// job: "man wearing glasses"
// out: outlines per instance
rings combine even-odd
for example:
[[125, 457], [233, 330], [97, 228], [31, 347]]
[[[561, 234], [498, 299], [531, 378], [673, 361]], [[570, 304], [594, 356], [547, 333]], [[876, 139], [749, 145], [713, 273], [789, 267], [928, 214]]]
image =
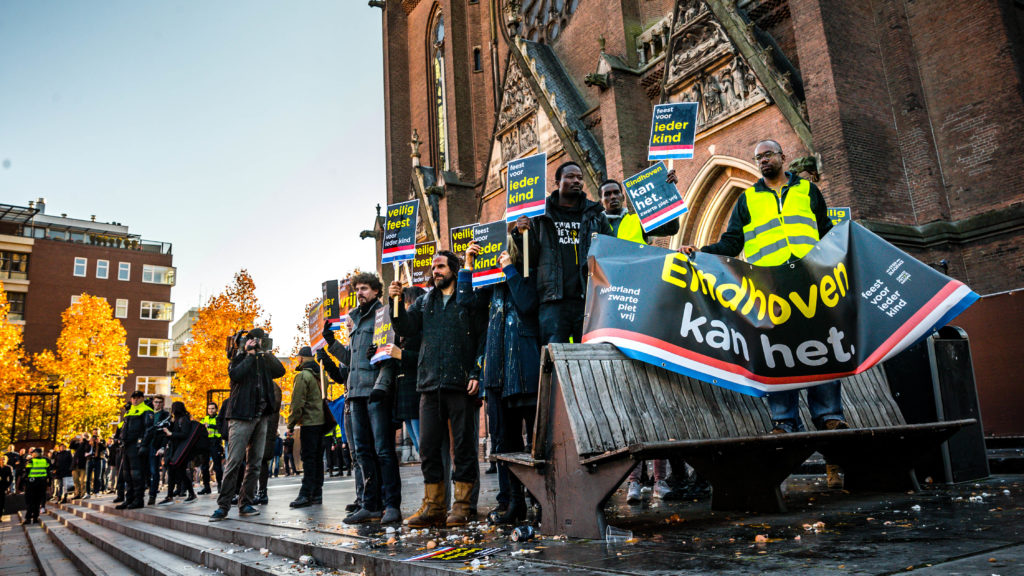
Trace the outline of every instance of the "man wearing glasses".
[[[783, 170], [785, 156], [778, 142], [769, 139], [758, 142], [754, 151], [754, 159], [763, 177], [739, 197], [730, 218], [727, 229], [716, 243], [700, 248], [701, 252], [735, 257], [742, 253], [744, 261], [759, 266], [777, 266], [803, 258], [832, 227], [824, 198], [815, 184]], [[828, 430], [845, 429], [849, 427], [844, 418], [840, 392], [840, 381], [808, 388], [808, 404], [815, 428]], [[798, 412], [799, 390], [769, 393], [768, 402], [773, 422], [773, 433], [797, 432], [805, 429]], [[838, 481], [838, 474], [829, 469], [829, 484], [832, 488]], [[679, 250], [691, 256], [697, 251], [694, 246], [682, 246]]]

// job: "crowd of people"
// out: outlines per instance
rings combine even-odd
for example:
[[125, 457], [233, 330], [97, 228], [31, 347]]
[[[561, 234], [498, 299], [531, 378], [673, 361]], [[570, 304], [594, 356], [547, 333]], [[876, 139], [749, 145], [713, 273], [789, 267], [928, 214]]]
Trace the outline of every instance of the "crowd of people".
[[[481, 248], [472, 243], [463, 256], [440, 250], [432, 260], [430, 288], [408, 287], [395, 280], [386, 289], [378, 275], [364, 271], [351, 278], [358, 304], [347, 316], [348, 344], [343, 344], [328, 325], [322, 333], [326, 345], [315, 352], [308, 346], [299, 349], [285, 439], [278, 438], [282, 390], [275, 381], [287, 372], [277, 357], [260, 346], [267, 336], [259, 327], [245, 333], [229, 356], [230, 395], [221, 408], [209, 404], [205, 418], [195, 423], [179, 401], [166, 411], [159, 396], [149, 406], [136, 391], [114, 438], [105, 444], [95, 435], [82, 435], [52, 456], [51, 477], [70, 478], [77, 498], [103, 489], [105, 461], [116, 463], [106, 485], [117, 486], [119, 508], [141, 508], [147, 487], [153, 505], [162, 469], [167, 471], [167, 495], [160, 503], [172, 503], [176, 495], [194, 501], [191, 468], [200, 469], [205, 493], [210, 492], [210, 465], [218, 479], [217, 507], [209, 520], [223, 520], [235, 504], [240, 516], [256, 516], [267, 499], [267, 479], [282, 459], [286, 474], [294, 473], [295, 427], [303, 480], [291, 508], [323, 505], [324, 474], [346, 473], [355, 477], [356, 499], [346, 507], [345, 524], [402, 523], [402, 485], [395, 439], [402, 426], [420, 454], [423, 494], [421, 506], [403, 522], [413, 528], [462, 526], [478, 517], [480, 411], [485, 408], [492, 453], [522, 452], [529, 448], [536, 410], [541, 346], [551, 343], [581, 342], [591, 241], [598, 233], [640, 243], [679, 232], [678, 220], [645, 232], [636, 214], [627, 211], [622, 183], [608, 179], [599, 186], [600, 203], [587, 199], [582, 168], [571, 160], [556, 168], [554, 192], [547, 198], [545, 214], [534, 218], [521, 217], [509, 227], [506, 249], [498, 257], [506, 281], [474, 290], [471, 271]], [[822, 194], [812, 182], [782, 169], [785, 157], [777, 141], [759, 141], [753, 155], [764, 177], [741, 195], [722, 240], [700, 250], [733, 256], [744, 254], [752, 264], [773, 264], [801, 257], [831, 228]], [[499, 460], [497, 507], [486, 515], [491, 523], [505, 524], [523, 521], [531, 510], [525, 488]], [[653, 461], [654, 498], [669, 498], [676, 492], [690, 498], [708, 489], [680, 461]], [[846, 428], [837, 383], [810, 389], [812, 417], [817, 428]], [[796, 393], [787, 392], [768, 398], [775, 434], [803, 430], [796, 412]], [[374, 319], [379, 309], [388, 306], [397, 339], [381, 362], [374, 339]], [[344, 409], [336, 420], [325, 395], [325, 378], [345, 385]], [[647, 468], [641, 464], [628, 478], [627, 498], [632, 504], [641, 500], [640, 481]], [[16, 453], [6, 458], [15, 463], [14, 482], [29, 482], [35, 469]], [[667, 172], [667, 183], [676, 183], [675, 171]], [[686, 245], [680, 249], [692, 255], [698, 248]]]

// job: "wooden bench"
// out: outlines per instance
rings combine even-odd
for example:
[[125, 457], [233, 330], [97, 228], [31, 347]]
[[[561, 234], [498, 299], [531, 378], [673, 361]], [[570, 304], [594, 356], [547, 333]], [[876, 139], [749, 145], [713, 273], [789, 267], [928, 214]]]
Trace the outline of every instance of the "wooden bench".
[[[849, 430], [770, 434], [772, 426], [766, 401], [701, 382], [649, 364], [631, 360], [609, 344], [552, 344], [544, 349], [533, 447], [529, 453], [496, 454], [543, 505], [542, 533], [601, 539], [606, 525], [602, 509], [605, 502], [639, 461], [656, 458], [681, 457], [711, 484], [713, 510], [785, 511], [780, 484], [816, 451], [844, 469], [847, 489], [894, 490], [917, 488], [913, 473], [914, 457], [975, 420], [967, 420], [907, 425], [889, 391], [883, 370], [875, 369], [844, 381], [843, 399]], [[800, 410], [805, 423], [811, 422], [804, 399]]]

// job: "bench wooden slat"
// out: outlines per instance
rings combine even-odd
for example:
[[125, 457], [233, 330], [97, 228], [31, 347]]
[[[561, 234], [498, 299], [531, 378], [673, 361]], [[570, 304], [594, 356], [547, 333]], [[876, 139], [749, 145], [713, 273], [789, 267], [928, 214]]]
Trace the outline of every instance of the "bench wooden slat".
[[691, 438], [690, 428], [697, 425], [701, 417], [695, 412], [696, 406], [686, 378], [674, 373], [669, 375], [668, 389], [675, 399], [675, 403], [678, 408], [678, 425], [671, 433], [671, 438], [682, 440]]
[[573, 384], [568, 390], [563, 386], [563, 394], [575, 394], [576, 402], [582, 412], [580, 417], [588, 432], [587, 442], [581, 445], [578, 442], [579, 454], [586, 455], [600, 453], [615, 447], [607, 427], [607, 420], [604, 416], [599, 401], [589, 389], [592, 382], [583, 379], [580, 365], [582, 361], [577, 359], [567, 362], [570, 374], [573, 379]]
[[619, 414], [615, 409], [614, 404], [620, 403], [616, 400], [620, 395], [620, 390], [610, 391], [606, 383], [598, 360], [580, 361], [581, 376], [588, 380], [587, 390], [590, 395], [591, 403], [597, 405], [603, 413], [604, 420], [598, 422], [598, 426], [606, 426], [611, 434], [610, 443], [606, 444], [602, 449], [607, 450], [622, 446], [625, 442], [623, 431], [625, 425], [620, 419]]
[[653, 397], [650, 393], [646, 373], [640, 365], [636, 364], [630, 364], [625, 366], [628, 372], [631, 376], [631, 382], [634, 386], [631, 390], [643, 408], [644, 424], [647, 431], [646, 438], [650, 440], [659, 438], [663, 431], [660, 428], [657, 423], [657, 412], [654, 403]]
[[571, 361], [561, 362], [556, 361], [555, 365], [558, 381], [567, 410], [573, 435], [577, 441], [577, 446], [583, 454], [593, 450], [594, 443], [591, 436], [591, 431], [588, 427], [585, 414], [590, 414], [589, 405], [584, 408], [579, 403], [572, 385], [574, 380], [571, 373]]
[[670, 433], [669, 428], [675, 431], [675, 426], [678, 421], [678, 414], [673, 412], [664, 392], [665, 386], [658, 377], [659, 369], [646, 363], [643, 368], [648, 384], [647, 388], [654, 403], [654, 412], [656, 420], [655, 425], [660, 428], [659, 437], [666, 438]]
[[[553, 392], [552, 381], [553, 365], [550, 358], [550, 350], [547, 346], [541, 350], [540, 371], [540, 379], [538, 389], [538, 407], [534, 424], [533, 443], [530, 451], [534, 459], [546, 459], [548, 449], [552, 415], [555, 408], [552, 401]], [[552, 369], [545, 369], [548, 365]]]
[[642, 387], [640, 383], [639, 375], [632, 363], [627, 363], [615, 362], [626, 378], [626, 395], [630, 396], [637, 411], [640, 426], [637, 437], [637, 441], [647, 441], [657, 438], [658, 432], [650, 416], [650, 410], [647, 405], [646, 398], [642, 391]]
[[609, 391], [608, 396], [621, 427], [624, 445], [636, 441], [637, 436], [635, 432], [634, 412], [630, 412], [626, 407], [626, 401], [631, 397], [624, 389], [624, 383], [614, 379], [608, 369], [608, 361], [598, 360], [591, 360], [591, 367], [599, 384]]

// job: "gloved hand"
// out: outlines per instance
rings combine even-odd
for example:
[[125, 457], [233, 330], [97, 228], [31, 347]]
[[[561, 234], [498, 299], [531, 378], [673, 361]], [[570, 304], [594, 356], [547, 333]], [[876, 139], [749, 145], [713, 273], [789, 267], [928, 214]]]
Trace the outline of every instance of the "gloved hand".
[[383, 389], [374, 388], [371, 392], [369, 398], [369, 402], [378, 402], [383, 400], [386, 398], [387, 394]]
[[322, 348], [317, 351], [316, 356], [317, 360], [327, 367], [335, 367], [335, 364], [328, 353]]
[[377, 346], [376, 345], [371, 343], [368, 348], [366, 352], [366, 357], [368, 360], [372, 358], [376, 352], [377, 348]]
[[334, 343], [336, 339], [335, 340], [334, 332], [329, 325], [325, 325], [322, 335], [328, 346]]

